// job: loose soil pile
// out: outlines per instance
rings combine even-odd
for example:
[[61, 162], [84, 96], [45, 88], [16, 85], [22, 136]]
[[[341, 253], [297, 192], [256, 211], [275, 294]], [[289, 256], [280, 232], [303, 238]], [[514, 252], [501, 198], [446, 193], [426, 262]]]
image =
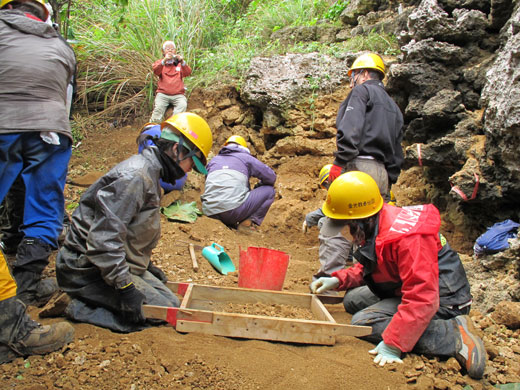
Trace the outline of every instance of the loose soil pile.
[[[407, 354], [403, 364], [382, 368], [374, 364], [368, 352], [374, 345], [354, 337], [338, 336], [335, 346], [315, 346], [229, 338], [192, 333], [182, 334], [165, 325], [130, 334], [120, 334], [86, 324], [75, 324], [76, 340], [62, 351], [42, 356], [33, 356], [0, 366], [0, 388], [35, 390], [54, 388], [94, 390], [103, 389], [280, 389], [293, 388], [318, 390], [342, 388], [353, 389], [462, 389], [469, 384], [475, 389], [489, 389], [493, 383], [520, 382], [520, 331], [509, 330], [476, 312], [471, 315], [482, 330], [491, 359], [483, 381], [475, 381], [459, 372], [459, 365], [454, 358], [447, 360]], [[307, 292], [311, 276], [318, 268], [318, 232], [315, 227], [305, 235], [300, 230], [304, 215], [320, 206], [326, 194], [317, 188], [317, 174], [322, 165], [329, 162], [321, 156], [285, 157], [277, 166], [277, 197], [259, 233], [246, 235], [229, 229], [219, 222], [202, 216], [193, 224], [172, 223], [162, 219], [162, 239], [153, 254], [153, 262], [163, 269], [171, 281], [188, 282], [214, 286], [237, 286], [237, 274], [221, 275], [197, 252], [200, 271], [193, 272], [187, 241], [204, 246], [215, 242], [223, 246], [238, 268], [239, 250], [252, 246], [282, 250], [291, 255], [283, 291]], [[79, 180], [86, 174], [103, 173], [136, 151], [135, 139], [139, 130], [138, 126], [100, 130], [84, 139], [80, 148], [74, 151], [70, 167], [70, 178]], [[165, 206], [178, 199], [184, 202], [197, 201], [199, 206], [204, 177], [191, 172], [185, 191], [167, 194], [161, 203]], [[338, 323], [350, 323], [350, 317], [340, 305], [326, 305], [330, 313]], [[77, 202], [84, 188], [68, 184], [66, 191], [68, 204]], [[40, 319], [44, 324], [59, 321], [64, 318]], [[31, 317], [38, 320], [38, 309], [30, 308]], [[54, 272], [52, 263], [47, 272], [52, 276]]]
[[308, 309], [289, 305], [279, 304], [267, 304], [256, 302], [258, 303], [238, 304], [234, 303], [224, 304], [215, 304], [213, 311], [219, 311], [227, 313], [232, 313], [245, 314], [257, 316], [262, 316], [282, 318], [300, 319], [311, 320], [315, 319], [313, 313]]

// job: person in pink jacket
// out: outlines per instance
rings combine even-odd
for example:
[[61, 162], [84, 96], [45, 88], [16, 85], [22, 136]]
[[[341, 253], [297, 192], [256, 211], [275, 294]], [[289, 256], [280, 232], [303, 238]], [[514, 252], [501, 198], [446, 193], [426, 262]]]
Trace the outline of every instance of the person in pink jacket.
[[311, 283], [310, 288], [313, 293], [322, 293], [329, 290], [347, 290], [343, 302], [346, 311], [353, 314], [352, 324], [372, 326], [372, 333], [365, 339], [378, 344], [370, 353], [376, 355], [374, 362], [380, 364], [400, 362], [402, 353], [411, 352], [436, 356], [455, 357], [472, 378], [479, 379], [483, 376], [486, 360], [486, 352], [482, 341], [475, 331], [468, 315], [472, 301], [469, 283], [459, 256], [449, 245], [439, 232], [441, 222], [438, 209], [430, 204], [399, 208], [385, 203], [373, 178], [364, 172], [352, 171], [339, 176], [331, 185], [322, 211], [334, 222], [329, 228], [345, 235], [357, 248], [354, 255], [358, 262], [352, 267], [333, 272], [330, 277], [322, 277]]
[[164, 58], [155, 61], [152, 66], [154, 74], [159, 77], [153, 111], [149, 121], [153, 123], [161, 123], [164, 115], [169, 105], [173, 105], [173, 115], [186, 111], [187, 105], [187, 100], [185, 94], [185, 88], [183, 78], [191, 76], [192, 70], [186, 63], [181, 55], [177, 53], [175, 45], [173, 41], [164, 41], [162, 48]]

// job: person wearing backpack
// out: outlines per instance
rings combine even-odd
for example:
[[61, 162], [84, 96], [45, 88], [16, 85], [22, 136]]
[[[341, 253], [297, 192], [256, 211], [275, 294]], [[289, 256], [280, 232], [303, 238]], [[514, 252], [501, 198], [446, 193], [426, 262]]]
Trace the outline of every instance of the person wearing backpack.
[[352, 325], [372, 326], [372, 333], [364, 338], [378, 345], [369, 353], [376, 355], [374, 362], [382, 366], [388, 363], [402, 363], [402, 354], [409, 352], [426, 355], [455, 357], [472, 378], [482, 379], [486, 362], [486, 352], [482, 341], [475, 331], [469, 315], [472, 300], [469, 283], [459, 257], [439, 233], [441, 223], [439, 211], [431, 204], [400, 208], [384, 203], [377, 185], [370, 175], [359, 171], [351, 171], [339, 176], [330, 186], [322, 211], [334, 222], [330, 234], [342, 233], [358, 247], [354, 255], [358, 263], [349, 268], [336, 271], [329, 277], [322, 277], [310, 284], [311, 292], [320, 294], [329, 290], [346, 291], [343, 302], [346, 311], [352, 314]]

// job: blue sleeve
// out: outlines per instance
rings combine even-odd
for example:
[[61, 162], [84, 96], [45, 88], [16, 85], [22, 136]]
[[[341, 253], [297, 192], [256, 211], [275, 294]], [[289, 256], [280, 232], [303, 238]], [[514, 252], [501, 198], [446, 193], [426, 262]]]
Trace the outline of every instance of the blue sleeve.
[[306, 221], [308, 226], [310, 227], [318, 225], [319, 220], [325, 216], [321, 208], [318, 209], [308, 213], [305, 218]]
[[166, 193], [170, 192], [174, 190], [181, 190], [183, 187], [187, 179], [187, 174], [186, 174], [181, 178], [176, 180], [174, 184], [167, 183], [162, 180], [160, 180], [160, 184], [163, 189]]

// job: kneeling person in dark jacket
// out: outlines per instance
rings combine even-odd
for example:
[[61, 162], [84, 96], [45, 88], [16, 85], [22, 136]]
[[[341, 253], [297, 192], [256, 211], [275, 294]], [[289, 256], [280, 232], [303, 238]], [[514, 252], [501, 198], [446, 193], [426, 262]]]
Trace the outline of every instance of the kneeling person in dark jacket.
[[401, 362], [401, 354], [412, 351], [419, 354], [455, 357], [472, 378], [480, 379], [483, 375], [486, 361], [486, 352], [482, 341], [475, 331], [468, 315], [472, 301], [469, 284], [458, 254], [452, 250], [439, 233], [440, 223], [439, 211], [432, 205], [423, 205], [399, 208], [384, 203], [376, 183], [368, 174], [353, 170], [340, 176], [330, 185], [323, 211], [335, 224], [330, 228], [340, 231], [358, 247], [353, 256], [359, 261], [353, 267], [333, 272], [331, 277], [323, 277], [311, 283], [311, 292], [318, 293], [333, 289], [347, 291], [343, 301], [346, 311], [353, 314], [352, 324], [372, 326], [372, 334], [365, 339], [379, 344], [370, 353], [376, 355], [374, 362], [383, 365], [387, 363]]
[[65, 312], [68, 317], [79, 322], [85, 322], [123, 332], [139, 330], [145, 326], [145, 319], [142, 312], [142, 303], [163, 306], [179, 306], [179, 300], [163, 283], [164, 275], [158, 268], [151, 265], [150, 257], [160, 237], [160, 199], [161, 193], [159, 179], [172, 184], [194, 168], [204, 175], [207, 156], [212, 146], [212, 134], [206, 121], [196, 114], [184, 112], [173, 116], [162, 123], [161, 138], [154, 139], [155, 145], [144, 149], [141, 154], [135, 155], [117, 165], [97, 181], [83, 194], [78, 207], [73, 213], [70, 229], [56, 259], [57, 283], [72, 299]]

